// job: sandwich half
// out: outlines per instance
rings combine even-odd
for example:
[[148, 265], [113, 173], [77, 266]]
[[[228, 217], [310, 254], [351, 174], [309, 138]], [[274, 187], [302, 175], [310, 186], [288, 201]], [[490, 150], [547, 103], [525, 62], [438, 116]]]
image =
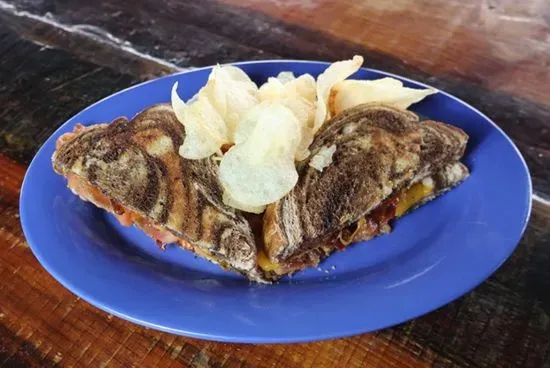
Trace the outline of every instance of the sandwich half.
[[[258, 255], [258, 263], [267, 277], [275, 279], [298, 270], [316, 265], [335, 250], [343, 249], [352, 242], [369, 239], [390, 231], [390, 221], [429, 201], [460, 183], [469, 175], [468, 169], [459, 161], [464, 153], [468, 137], [462, 130], [453, 126], [433, 121], [420, 122], [417, 115], [408, 111], [382, 105], [361, 105], [345, 111], [325, 123], [310, 146], [311, 156], [299, 166], [299, 182], [289, 194], [267, 208], [263, 218], [263, 240]], [[318, 152], [334, 145], [336, 147], [331, 163], [321, 171], [309, 166], [309, 162]]]
[[65, 134], [59, 138], [52, 161], [55, 172], [67, 178], [69, 188], [77, 195], [114, 214], [124, 226], [135, 225], [149, 235], [162, 247], [169, 243], [174, 243], [224, 267], [242, 274], [251, 280], [261, 282], [266, 281], [257, 264], [257, 248], [249, 222], [237, 211], [223, 204], [221, 185], [218, 178], [218, 166], [213, 159], [187, 160], [180, 157], [178, 150], [185, 137], [183, 125], [179, 123], [170, 105], [162, 104], [144, 110], [132, 119], [118, 118], [110, 124], [99, 124], [87, 127], [77, 126], [73, 132]]

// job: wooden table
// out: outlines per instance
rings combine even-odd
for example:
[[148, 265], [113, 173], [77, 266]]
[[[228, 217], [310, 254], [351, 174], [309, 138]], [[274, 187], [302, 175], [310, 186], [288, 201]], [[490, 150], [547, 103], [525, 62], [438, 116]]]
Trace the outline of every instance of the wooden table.
[[[148, 1], [144, 0], [99, 2], [93, 1], [0, 0], [0, 262], [0, 365], [11, 367], [79, 366], [305, 367], [550, 367], [550, 90], [550, 3], [543, 0], [467, 0], [463, 1], [411, 0], [292, 0]], [[364, 54], [368, 66], [408, 76], [451, 92], [485, 112], [512, 137], [529, 163], [535, 190], [533, 215], [524, 238], [512, 257], [491, 278], [462, 298], [426, 316], [376, 333], [325, 342], [289, 345], [245, 345], [208, 342], [161, 333], [126, 322], [90, 306], [59, 285], [37, 262], [23, 237], [19, 220], [18, 197], [25, 168], [42, 142], [71, 115], [100, 98], [138, 82], [185, 68], [239, 60], [281, 58], [332, 60], [347, 58], [355, 54]]]

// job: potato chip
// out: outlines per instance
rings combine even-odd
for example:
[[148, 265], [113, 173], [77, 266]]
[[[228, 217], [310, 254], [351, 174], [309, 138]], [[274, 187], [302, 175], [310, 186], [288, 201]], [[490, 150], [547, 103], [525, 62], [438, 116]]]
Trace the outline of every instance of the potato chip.
[[269, 125], [269, 129], [284, 127], [281, 133], [285, 133], [285, 136], [278, 133], [273, 138], [273, 142], [267, 142], [269, 145], [278, 140], [285, 141], [284, 145], [287, 149], [284, 155], [292, 155], [299, 145], [301, 138], [301, 128], [300, 123], [292, 111], [279, 101], [264, 101], [250, 110], [240, 122], [235, 133], [235, 144], [238, 145], [246, 143], [253, 138], [252, 136], [258, 133], [257, 128], [258, 124]]
[[314, 105], [316, 91], [314, 78], [308, 74], [304, 74], [285, 83], [281, 82], [278, 78], [269, 78], [267, 82], [262, 85], [259, 90], [260, 99], [263, 101], [276, 101], [282, 104], [292, 111], [300, 123], [301, 129], [301, 141], [295, 157], [299, 161], [305, 159], [309, 154], [308, 148], [313, 139], [313, 133], [311, 127], [312, 126], [315, 112], [315, 103]]
[[305, 127], [309, 127], [314, 117], [314, 104], [310, 103], [305, 99], [299, 96], [294, 97], [288, 97], [281, 99], [277, 101], [287, 107], [293, 113], [300, 123], [300, 125]]
[[235, 148], [226, 154], [223, 158], [220, 164], [220, 178], [225, 189], [236, 202], [240, 203], [242, 208], [263, 206], [278, 200], [288, 193], [295, 185], [298, 179], [298, 174], [295, 167], [293, 158], [280, 159], [276, 156], [271, 156], [262, 162], [250, 162], [249, 159], [251, 155], [250, 149], [242, 147], [235, 146]]
[[311, 103], [314, 104], [316, 100], [316, 83], [314, 78], [309, 74], [304, 74], [284, 84], [285, 88], [287, 92], [294, 96], [299, 96]]
[[283, 71], [279, 73], [276, 78], [282, 83], [284, 84], [293, 80], [295, 77], [293, 73], [294, 72], [287, 71]]
[[180, 155], [185, 158], [192, 159], [199, 159], [207, 157], [219, 151], [219, 149], [227, 140], [227, 129], [224, 121], [207, 99], [198, 98], [193, 104], [186, 104], [181, 99], [177, 93], [178, 81], [173, 86], [171, 96], [171, 101], [173, 109], [178, 120], [184, 125], [186, 134], [183, 145], [180, 148]]
[[369, 81], [367, 80], [347, 80], [340, 82], [333, 87], [330, 100], [329, 109], [332, 115], [336, 115], [346, 109], [365, 103], [384, 103], [399, 108], [406, 109], [411, 105], [420, 101], [430, 95], [438, 92], [433, 89], [416, 89], [404, 87], [402, 82], [393, 78], [386, 77], [381, 79]]
[[258, 92], [260, 100], [265, 101], [275, 100], [287, 97], [287, 91], [284, 84], [280, 80], [276, 78], [271, 77], [260, 87]]
[[240, 121], [236, 129], [234, 136], [234, 144], [241, 144], [245, 142], [251, 135], [254, 131], [259, 120], [262, 114], [267, 107], [274, 103], [271, 101], [263, 101], [248, 111]]
[[294, 156], [300, 140], [300, 124], [292, 112], [282, 104], [276, 103], [266, 103], [265, 107], [254, 112], [258, 117], [257, 121], [248, 123], [253, 127], [250, 133], [244, 134], [247, 138], [242, 142], [232, 147], [223, 157], [220, 163], [220, 180], [227, 194], [242, 207], [254, 207], [263, 206], [276, 201], [281, 198], [291, 190], [299, 179], [294, 162]]
[[[299, 122], [300, 131], [295, 133], [300, 135], [300, 141], [296, 147], [295, 159], [300, 161], [306, 158], [309, 154], [308, 148], [314, 138], [310, 128], [307, 125], [307, 121], [311, 120], [313, 113], [310, 105], [298, 96], [295, 100], [289, 98], [272, 101], [264, 101], [250, 110], [243, 118], [240, 122], [235, 133], [234, 138], [236, 144], [242, 143], [248, 139], [252, 133], [261, 115], [268, 106], [279, 104], [284, 106], [291, 111]], [[277, 121], [273, 121], [273, 124], [277, 124]]]
[[[257, 86], [243, 70], [237, 67], [230, 65], [221, 66], [217, 65], [214, 69], [217, 69], [223, 71], [228, 74], [230, 78], [236, 82], [240, 82], [244, 83], [252, 90], [257, 90]], [[212, 73], [209, 77], [209, 80], [212, 75]]]
[[247, 111], [259, 103], [258, 88], [250, 79], [245, 72], [234, 66], [222, 66], [216, 65], [210, 74], [206, 85], [191, 99], [191, 103], [185, 104], [178, 96], [174, 87], [172, 93], [172, 104], [178, 118], [184, 125], [186, 129], [186, 137], [183, 144], [180, 148], [180, 154], [184, 157], [190, 159], [201, 159], [219, 151], [222, 144], [233, 143], [233, 135], [237, 124]]
[[313, 111], [316, 94], [316, 87], [314, 78], [310, 74], [305, 74], [286, 83], [282, 83], [278, 78], [268, 78], [268, 81], [259, 88], [259, 96], [262, 101], [272, 100], [295, 99], [303, 100], [302, 103], [311, 104], [310, 109]]
[[361, 66], [363, 62], [363, 57], [356, 55], [351, 60], [339, 61], [332, 64], [317, 78], [316, 95], [317, 93], [316, 110], [313, 128], [314, 134], [321, 127], [326, 120], [330, 118], [330, 114], [327, 107], [329, 100], [331, 89], [335, 84], [344, 80], [357, 71]]
[[311, 126], [314, 116], [314, 109], [315, 105], [300, 97], [293, 98], [288, 98], [281, 101], [282, 104], [291, 110], [300, 123], [301, 133], [301, 138], [296, 151], [295, 158], [298, 161], [303, 160], [309, 156], [309, 147], [313, 140], [313, 130]]
[[260, 102], [257, 87], [241, 69], [231, 66], [227, 66], [221, 67], [218, 65], [212, 69], [207, 85], [199, 92], [199, 98], [208, 98], [217, 111], [223, 118], [227, 126], [228, 133], [230, 140], [232, 140], [235, 129], [239, 121], [246, 113], [250, 109]]
[[260, 214], [264, 212], [266, 207], [265, 205], [263, 206], [248, 206], [238, 202], [226, 191], [224, 191], [222, 197], [223, 203], [229, 206], [242, 211], [256, 214]]

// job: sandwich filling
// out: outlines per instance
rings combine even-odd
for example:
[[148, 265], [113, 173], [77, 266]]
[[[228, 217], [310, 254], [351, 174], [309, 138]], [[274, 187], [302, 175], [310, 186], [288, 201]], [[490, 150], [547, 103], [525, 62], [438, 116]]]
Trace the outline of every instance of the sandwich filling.
[[[376, 236], [390, 231], [389, 223], [390, 221], [403, 215], [410, 210], [424, 202], [435, 194], [435, 188], [434, 181], [429, 177], [417, 182], [407, 188], [386, 199], [373, 211], [331, 237], [319, 247], [309, 252], [311, 256], [316, 252], [331, 253], [336, 250], [343, 250], [351, 243], [363, 240], [369, 240]], [[282, 263], [278, 263], [270, 259], [262, 249], [258, 253], [258, 264], [263, 271], [280, 275], [290, 273], [303, 268], [306, 265], [312, 262], [312, 257], [308, 257], [308, 255], [301, 255], [294, 259], [290, 259]], [[315, 257], [313, 257], [313, 262], [316, 262]]]
[[127, 226], [136, 225], [156, 242], [163, 250], [165, 245], [171, 243], [177, 243], [189, 250], [194, 248], [184, 239], [178, 237], [169, 231], [162, 228], [138, 213], [122, 206], [112, 199], [105, 195], [90, 183], [74, 174], [68, 174], [68, 186], [71, 191], [82, 199], [93, 203], [97, 206], [112, 213], [123, 226]]

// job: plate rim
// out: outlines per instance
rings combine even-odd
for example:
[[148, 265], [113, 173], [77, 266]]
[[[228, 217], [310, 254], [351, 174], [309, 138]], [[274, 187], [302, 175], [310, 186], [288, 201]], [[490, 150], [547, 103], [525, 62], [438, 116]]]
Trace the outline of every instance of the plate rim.
[[[347, 337], [378, 330], [361, 327], [346, 328], [347, 333], [332, 332], [312, 335], [307, 333], [289, 334], [273, 337], [262, 335], [258, 335], [242, 337], [238, 334], [228, 334], [204, 333], [169, 327], [146, 321], [118, 311], [103, 303], [94, 296], [69, 283], [66, 279], [44, 261], [40, 253], [35, 251], [31, 241], [30, 231], [25, 223], [28, 221], [26, 208], [23, 204], [25, 198], [31, 189], [28, 180], [29, 174], [37, 164], [38, 157], [52, 137], [59, 134], [66, 124], [77, 116], [116, 96], [157, 81], [212, 68], [216, 65], [211, 65], [198, 68], [190, 68], [138, 83], [104, 97], [69, 117], [46, 139], [36, 152], [27, 169], [22, 183], [19, 201], [20, 219], [24, 235], [28, 242], [33, 254], [43, 268], [58, 282], [65, 288], [88, 303], [99, 309], [123, 319], [142, 326], [174, 334], [213, 341], [263, 344], [308, 342]], [[400, 317], [393, 323], [379, 328], [385, 329], [430, 313], [442, 307], [468, 293], [484, 282], [508, 260], [519, 244], [527, 228], [532, 213], [533, 191], [532, 180], [528, 166], [523, 156], [511, 138], [495, 123], [488, 116], [468, 103], [449, 93], [425, 83], [406, 77], [374, 68], [361, 68], [362, 70], [400, 79], [415, 85], [433, 89], [476, 113], [501, 135], [512, 148], [526, 174], [526, 207], [522, 217], [523, 223], [515, 243], [495, 267], [488, 269], [480, 279], [475, 281], [470, 287], [461, 290], [452, 297], [430, 308], [424, 308], [422, 312], [405, 317]], [[330, 65], [329, 61], [283, 59], [267, 59], [263, 60], [240, 61], [221, 64], [222, 65], [234, 65], [296, 63], [324, 65]]]

